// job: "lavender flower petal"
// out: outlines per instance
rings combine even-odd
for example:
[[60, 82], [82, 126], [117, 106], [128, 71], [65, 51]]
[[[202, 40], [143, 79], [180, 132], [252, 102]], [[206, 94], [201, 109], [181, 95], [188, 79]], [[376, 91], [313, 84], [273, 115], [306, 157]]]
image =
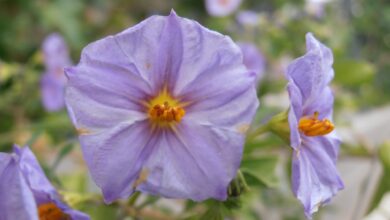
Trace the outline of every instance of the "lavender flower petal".
[[302, 106], [307, 106], [311, 104], [314, 100], [325, 88], [333, 78], [334, 72], [332, 68], [333, 58], [332, 54], [329, 48], [325, 47], [322, 43], [315, 39], [311, 33], [306, 35], [307, 47], [307, 53], [303, 56], [297, 59], [291, 64], [288, 67], [287, 72], [287, 76], [290, 81], [295, 83], [300, 89], [303, 100]]
[[343, 183], [339, 176], [339, 174], [335, 165], [335, 158], [337, 158], [338, 150], [335, 146], [337, 146], [339, 141], [337, 139], [326, 137], [317, 137], [313, 138], [304, 138], [304, 144], [299, 151], [294, 152], [293, 159], [292, 185], [295, 196], [301, 201], [304, 206], [305, 214], [307, 218], [311, 218], [312, 214], [317, 211], [320, 206], [328, 203], [333, 196], [340, 190], [344, 188]]
[[[253, 86], [248, 88], [235, 97], [232, 97], [229, 101], [222, 104], [218, 106], [197, 111], [188, 112], [187, 118], [192, 123], [200, 125], [210, 126], [214, 127], [218, 129], [226, 129], [237, 132], [242, 133], [246, 133], [244, 128], [248, 128], [253, 118], [253, 116], [259, 104], [258, 101], [252, 101], [257, 100], [256, 93], [252, 93], [254, 89]], [[225, 114], [221, 114], [222, 111]]]
[[34, 155], [28, 147], [21, 148], [17, 146], [14, 147], [14, 152], [17, 156], [18, 160], [19, 168], [33, 193], [36, 199], [37, 203], [46, 202], [50, 201], [50, 198], [57, 194], [55, 189], [46, 177], [42, 169], [39, 164]]
[[42, 101], [44, 106], [46, 110], [50, 112], [57, 111], [61, 110], [65, 105], [64, 98], [64, 89], [66, 81], [63, 68], [72, 64], [71, 63], [67, 46], [63, 38], [58, 34], [50, 34], [44, 41], [42, 47], [46, 71], [43, 75], [41, 79], [41, 91]]
[[38, 217], [36, 205], [33, 194], [24, 179], [23, 175], [19, 169], [18, 165], [14, 158], [10, 155], [0, 154], [0, 193], [1, 197], [0, 202], [0, 219], [19, 219], [34, 220], [38, 220]]
[[80, 136], [80, 141], [82, 145], [84, 156], [93, 177], [97, 185], [102, 189], [105, 200], [105, 202], [110, 203], [118, 198], [126, 198], [134, 191], [135, 187], [134, 183], [140, 173], [143, 163], [149, 156], [154, 145], [157, 141], [156, 137], [149, 132], [150, 128], [147, 121], [141, 121], [129, 124], [124, 123], [104, 132], [88, 135], [84, 135]]
[[[245, 67], [236, 62], [241, 60], [241, 56], [238, 50], [236, 56], [232, 56], [227, 53], [223, 55], [219, 54], [215, 57], [216, 61], [214, 62], [203, 71], [179, 93], [184, 101], [188, 101], [190, 104], [187, 108], [188, 112], [202, 111], [205, 110], [215, 108], [224, 104], [229, 103], [229, 101], [237, 97], [241, 97], [241, 94], [245, 92], [249, 87], [254, 89], [255, 83], [255, 75], [253, 72], [249, 72]], [[223, 59], [223, 63], [219, 62]], [[220, 74], [222, 72], [225, 74]]]
[[[123, 121], [130, 122], [144, 119], [146, 116], [139, 113], [143, 106], [136, 100], [141, 100], [145, 93], [138, 87], [142, 84], [134, 80], [123, 71], [114, 71], [118, 68], [113, 68], [112, 72], [101, 69], [93, 69], [90, 63], [86, 64], [81, 63], [78, 69], [70, 68], [66, 70], [69, 80], [66, 92], [66, 102], [68, 107], [68, 111], [73, 115], [72, 120], [78, 130], [85, 133], [97, 132], [111, 127]], [[101, 63], [102, 61], [97, 62]]]
[[6, 167], [7, 167], [11, 160], [11, 156], [8, 154], [0, 152], [0, 175]]
[[70, 66], [72, 62], [71, 62], [67, 45], [65, 41], [60, 34], [56, 33], [54, 33], [47, 36], [42, 45], [42, 50], [44, 58], [45, 65], [49, 73], [50, 72], [55, 72], [58, 68], [59, 67], [64, 68], [62, 67]]
[[184, 122], [180, 124], [176, 133], [169, 132], [160, 134], [160, 140], [150, 158], [145, 165], [145, 169], [152, 171], [144, 184], [140, 184], [140, 190], [167, 197], [185, 198], [189, 197], [196, 201], [201, 201], [211, 197], [220, 200], [225, 200], [227, 197], [227, 187], [231, 180], [235, 175], [240, 163], [241, 158], [235, 155], [242, 155], [242, 148], [238, 147], [227, 147], [234, 145], [238, 146], [243, 143], [243, 136], [233, 130], [233, 131], [214, 128], [206, 125], [197, 125], [190, 122], [186, 123]]
[[66, 214], [70, 216], [72, 220], [88, 220], [91, 218], [86, 214], [77, 210], [72, 209], [68, 208], [69, 209], [63, 209]]
[[60, 110], [64, 107], [65, 103], [64, 96], [64, 87], [65, 83], [61, 80], [58, 80], [55, 75], [49, 74], [50, 73], [46, 73], [42, 76], [41, 81], [41, 91], [42, 101], [44, 106], [46, 110], [51, 112]]
[[246, 43], [240, 42], [242, 43], [238, 43], [242, 51], [243, 55], [244, 63], [248, 70], [252, 71], [256, 73], [256, 84], [258, 84], [259, 80], [261, 80], [265, 70], [265, 59], [256, 46], [256, 45], [250, 43]]
[[290, 81], [287, 86], [288, 94], [289, 92], [290, 102], [290, 109], [288, 114], [288, 118], [290, 130], [290, 146], [294, 148], [294, 150], [298, 150], [300, 148], [301, 144], [301, 140], [300, 133], [298, 129], [298, 122], [301, 117], [302, 117], [303, 113], [302, 98], [302, 94], [300, 90], [295, 84], [295, 83]]
[[328, 118], [326, 119], [332, 120], [334, 98], [333, 93], [330, 87], [326, 87], [322, 92], [320, 92], [316, 99], [313, 100], [310, 105], [303, 109], [302, 116], [307, 115], [313, 115], [314, 112], [317, 111], [319, 112], [319, 118], [323, 119], [324, 118]]

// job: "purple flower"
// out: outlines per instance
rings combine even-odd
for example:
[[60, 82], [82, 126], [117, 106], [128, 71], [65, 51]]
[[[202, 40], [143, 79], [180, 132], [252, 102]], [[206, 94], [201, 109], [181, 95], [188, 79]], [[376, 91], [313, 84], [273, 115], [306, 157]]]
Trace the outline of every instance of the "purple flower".
[[213, 16], [220, 17], [226, 16], [232, 13], [239, 8], [240, 5], [242, 0], [205, 0], [206, 9], [209, 14]]
[[248, 69], [248, 70], [252, 71], [256, 73], [256, 84], [258, 83], [264, 74], [265, 68], [265, 61], [264, 57], [255, 45], [250, 43], [238, 43], [239, 47], [240, 47], [243, 54], [243, 60], [245, 65]]
[[309, 218], [322, 204], [326, 204], [339, 190], [343, 189], [343, 184], [336, 167], [336, 162], [338, 155], [340, 141], [333, 130], [334, 126], [332, 122], [333, 102], [334, 98], [330, 87], [328, 86], [334, 75], [332, 67], [333, 61], [333, 56], [331, 50], [321, 43], [309, 32], [306, 36], [307, 53], [303, 56], [296, 59], [288, 66], [287, 73], [287, 77], [289, 82], [287, 88], [289, 93], [291, 104], [288, 119], [290, 127], [290, 137], [291, 145], [294, 149], [292, 165], [292, 186], [295, 196], [300, 200], [304, 207], [305, 215]]
[[21, 148], [15, 145], [13, 154], [0, 153], [0, 219], [5, 220], [21, 219], [26, 220], [51, 219], [89, 220], [89, 217], [83, 213], [72, 209], [62, 202], [60, 197], [56, 190], [50, 183], [44, 174], [36, 158], [28, 147]]
[[111, 202], [119, 198], [125, 198], [132, 194], [135, 190], [161, 196], [175, 198], [188, 198], [198, 201], [212, 197], [221, 200], [227, 199], [227, 186], [236, 174], [241, 159], [246, 130], [251, 122], [258, 105], [254, 84], [255, 75], [245, 69], [239, 47], [228, 37], [207, 29], [194, 21], [178, 17], [173, 10], [169, 16], [152, 16], [139, 24], [120, 33], [89, 44], [82, 52], [80, 63], [76, 66], [65, 70], [69, 80], [66, 92], [66, 102], [70, 116], [79, 133], [84, 156], [93, 178], [102, 191], [106, 202]]
[[66, 82], [66, 78], [64, 74], [63, 68], [71, 65], [71, 62], [67, 46], [63, 38], [58, 34], [51, 34], [45, 39], [43, 43], [42, 48], [46, 70], [41, 79], [41, 89], [42, 101], [44, 106], [47, 111], [57, 111], [62, 109], [65, 105], [64, 98], [64, 89]]
[[260, 22], [260, 17], [259, 13], [258, 13], [254, 11], [246, 10], [242, 10], [244, 11], [239, 11], [236, 17], [237, 21], [242, 25], [247, 26], [255, 26], [259, 24]]

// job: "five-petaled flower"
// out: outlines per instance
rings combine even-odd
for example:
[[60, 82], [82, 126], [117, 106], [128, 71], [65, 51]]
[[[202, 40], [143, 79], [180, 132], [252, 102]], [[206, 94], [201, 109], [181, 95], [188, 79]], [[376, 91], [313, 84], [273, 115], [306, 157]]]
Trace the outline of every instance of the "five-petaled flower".
[[83, 213], [72, 209], [61, 201], [61, 197], [47, 179], [34, 155], [28, 147], [21, 148], [15, 145], [13, 154], [0, 153], [0, 219], [5, 220], [55, 220], [87, 220], [90, 218]]
[[287, 73], [287, 77], [289, 82], [287, 88], [289, 93], [291, 104], [288, 119], [290, 127], [290, 140], [292, 148], [294, 149], [292, 163], [292, 186], [294, 194], [303, 204], [306, 216], [310, 218], [313, 213], [317, 211], [320, 205], [328, 203], [335, 194], [344, 187], [336, 167], [336, 162], [338, 155], [340, 141], [333, 130], [334, 126], [332, 122], [333, 104], [334, 98], [331, 90], [329, 84], [335, 74], [332, 67], [333, 61], [333, 55], [330, 49], [321, 43], [309, 32], [306, 36], [307, 53], [303, 56], [296, 59], [288, 66]]
[[63, 68], [71, 65], [71, 61], [66, 43], [65, 42], [61, 35], [55, 33], [48, 36], [43, 42], [42, 49], [44, 60], [46, 70], [41, 79], [41, 93], [42, 101], [43, 105], [47, 111], [56, 111], [61, 110], [65, 106], [64, 97], [64, 92], [66, 81], [66, 79]]
[[84, 156], [93, 178], [102, 191], [106, 202], [111, 202], [119, 198], [126, 198], [136, 190], [166, 197], [187, 198], [198, 201], [210, 198], [222, 200], [227, 199], [227, 187], [236, 174], [241, 159], [246, 130], [249, 126], [258, 106], [254, 83], [256, 74], [247, 70], [243, 64], [242, 54], [238, 46], [228, 37], [207, 29], [194, 21], [179, 17], [172, 11], [169, 16], [152, 16], [139, 24], [120, 33], [92, 43], [83, 50], [79, 65], [65, 69], [68, 79], [66, 93], [66, 102], [69, 114], [78, 132]]

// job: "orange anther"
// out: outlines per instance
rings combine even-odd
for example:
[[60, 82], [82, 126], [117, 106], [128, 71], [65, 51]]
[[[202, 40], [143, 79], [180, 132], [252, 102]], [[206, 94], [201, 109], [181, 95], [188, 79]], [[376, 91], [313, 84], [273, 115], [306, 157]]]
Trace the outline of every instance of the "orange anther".
[[49, 202], [51, 203], [45, 203], [38, 206], [39, 219], [42, 220], [70, 220], [70, 217], [66, 214], [59, 208], [57, 206], [55, 203]]
[[330, 120], [326, 119], [321, 119], [323, 120], [318, 119], [319, 112], [315, 112], [313, 116], [307, 116], [303, 117], [299, 120], [299, 124], [298, 127], [301, 132], [307, 136], [319, 136], [328, 134], [334, 130], [334, 126], [332, 122]]
[[157, 104], [150, 109], [149, 111], [149, 115], [152, 120], [158, 122], [174, 122], [172, 121], [180, 122], [185, 113], [184, 109], [180, 107], [172, 107], [168, 104], [169, 103], [165, 101], [163, 105], [159, 104]]

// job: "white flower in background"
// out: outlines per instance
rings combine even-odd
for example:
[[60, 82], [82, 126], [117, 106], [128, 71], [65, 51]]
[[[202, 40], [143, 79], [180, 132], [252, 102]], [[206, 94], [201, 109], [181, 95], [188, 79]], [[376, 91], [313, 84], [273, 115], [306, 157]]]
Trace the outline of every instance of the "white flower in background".
[[308, 13], [314, 15], [319, 18], [323, 17], [324, 16], [325, 8], [326, 4], [328, 4], [332, 2], [332, 0], [306, 0], [305, 8]]
[[237, 9], [238, 9], [242, 1], [243, 0], [206, 0], [205, 3], [207, 11], [211, 16], [221, 17], [226, 16], [232, 13]]

